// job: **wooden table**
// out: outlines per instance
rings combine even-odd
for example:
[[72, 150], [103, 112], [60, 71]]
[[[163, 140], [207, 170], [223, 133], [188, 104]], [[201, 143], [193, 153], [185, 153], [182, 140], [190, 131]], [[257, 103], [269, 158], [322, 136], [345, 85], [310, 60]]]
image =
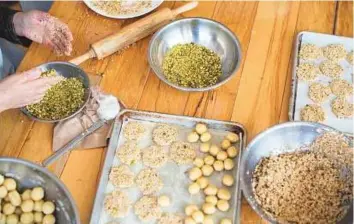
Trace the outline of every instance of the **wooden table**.
[[[261, 131], [271, 126], [288, 120], [288, 107], [291, 77], [291, 54], [294, 38], [298, 32], [306, 30], [353, 37], [353, 2], [212, 2], [200, 2], [198, 8], [181, 16], [183, 17], [198, 16], [211, 18], [228, 26], [238, 37], [242, 46], [242, 64], [236, 76], [226, 84], [214, 91], [202, 93], [188, 93], [178, 91], [159, 81], [150, 68], [146, 57], [149, 38], [140, 41], [124, 51], [100, 61], [92, 60], [80, 65], [84, 70], [91, 74], [101, 74], [103, 78], [100, 84], [103, 90], [116, 96], [131, 108], [167, 113], [236, 121], [245, 125], [250, 140]], [[51, 154], [52, 132], [53, 126], [49, 124], [33, 122], [15, 109], [0, 114], [0, 156], [9, 156], [22, 158], [37, 162]], [[90, 150], [77, 150], [72, 152], [60, 176], [73, 195], [79, 208], [83, 224], [89, 221], [101, 167], [105, 156], [103, 148]], [[115, 20], [102, 17], [89, 10], [82, 2], [55, 2], [50, 13], [69, 24], [74, 36], [74, 57], [88, 50], [90, 44], [119, 29], [134, 20]], [[68, 58], [54, 56], [47, 48], [32, 43], [18, 71], [29, 69], [44, 62], [56, 60], [68, 60]], [[243, 200], [241, 223], [264, 223]], [[168, 1], [160, 7], [175, 7], [183, 3]]]

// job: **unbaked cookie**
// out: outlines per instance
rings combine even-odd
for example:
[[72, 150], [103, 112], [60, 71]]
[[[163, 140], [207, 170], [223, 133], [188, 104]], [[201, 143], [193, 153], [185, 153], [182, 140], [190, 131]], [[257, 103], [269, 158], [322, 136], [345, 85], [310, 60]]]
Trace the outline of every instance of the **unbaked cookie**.
[[184, 142], [175, 142], [171, 145], [170, 150], [170, 158], [180, 165], [183, 164], [187, 164], [192, 163], [195, 157], [196, 157], [196, 153], [194, 149], [190, 143]]
[[145, 195], [153, 194], [157, 193], [161, 190], [163, 186], [163, 182], [158, 173], [155, 169], [149, 168], [144, 168], [144, 169], [140, 171], [135, 180], [137, 185], [141, 192]]
[[119, 190], [116, 190], [106, 196], [104, 203], [104, 207], [107, 213], [111, 216], [115, 218], [121, 218], [125, 217], [128, 213], [131, 207], [131, 202], [127, 195], [123, 192]]
[[183, 217], [181, 215], [173, 213], [163, 213], [161, 217], [158, 220], [157, 224], [183, 224]]
[[346, 59], [349, 63], [353, 65], [354, 63], [354, 51], [351, 51], [350, 54], [349, 52], [346, 58]]
[[161, 217], [162, 212], [159, 206], [158, 207], [157, 197], [155, 196], [143, 196], [135, 203], [134, 207], [134, 211], [135, 213], [141, 221], [145, 222], [150, 221], [152, 221]]
[[166, 163], [168, 159], [168, 155], [166, 151], [160, 146], [154, 145], [151, 146], [143, 150], [142, 151], [142, 158], [144, 165], [154, 168], [158, 168], [162, 166]]
[[299, 54], [300, 59], [307, 60], [313, 60], [321, 58], [323, 55], [322, 49], [313, 44], [304, 44], [303, 46], [302, 44]]
[[296, 69], [296, 73], [299, 80], [310, 81], [311, 81], [317, 78], [318, 74], [319, 74], [319, 70], [318, 69], [314, 64], [310, 63], [300, 63]]
[[349, 103], [343, 96], [335, 98], [332, 102], [331, 105], [332, 112], [339, 118], [342, 118], [349, 117], [353, 115], [353, 104]]
[[154, 142], [158, 145], [164, 146], [169, 145], [178, 138], [178, 130], [175, 126], [164, 124], [160, 124], [153, 130], [152, 137]]
[[353, 88], [351, 84], [345, 80], [339, 79], [335, 79], [337, 80], [333, 80], [330, 84], [330, 87], [333, 94], [337, 96], [345, 96], [349, 95], [353, 93]]
[[331, 90], [329, 86], [321, 84], [322, 83], [312, 83], [309, 87], [309, 98], [316, 103], [321, 103], [325, 101], [330, 95], [331, 94]]
[[327, 60], [323, 62], [322, 62], [319, 67], [323, 75], [325, 75], [332, 78], [339, 78], [342, 72], [343, 72], [343, 68], [337, 63], [333, 61]]
[[347, 53], [343, 45], [339, 44], [331, 44], [323, 48], [323, 53], [325, 57], [331, 60], [333, 60], [337, 61], [346, 57]]
[[144, 126], [141, 124], [140, 123], [131, 121], [132, 122], [127, 123], [124, 128], [123, 132], [124, 136], [127, 140], [139, 140], [144, 135], [146, 130]]
[[138, 149], [137, 142], [133, 141], [129, 141], [127, 142], [126, 142], [117, 150], [116, 155], [120, 160], [123, 163], [127, 165], [132, 165], [141, 160], [140, 150]]
[[133, 186], [134, 182], [134, 174], [129, 168], [127, 165], [121, 165], [117, 167], [112, 167], [111, 171], [109, 175], [109, 179], [115, 187], [124, 188], [130, 187]]
[[306, 105], [305, 107], [301, 109], [300, 114], [300, 119], [303, 121], [320, 122], [325, 120], [325, 114], [323, 110], [320, 106], [316, 105]]

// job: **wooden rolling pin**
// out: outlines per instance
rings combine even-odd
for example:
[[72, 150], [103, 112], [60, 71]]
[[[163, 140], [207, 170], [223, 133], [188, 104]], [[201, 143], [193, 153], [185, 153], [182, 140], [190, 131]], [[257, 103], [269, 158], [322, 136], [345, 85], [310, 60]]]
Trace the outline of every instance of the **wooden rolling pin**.
[[137, 21], [127, 26], [123, 27], [120, 31], [109, 36], [91, 45], [90, 50], [84, 54], [69, 61], [72, 63], [78, 65], [87, 60], [93, 58], [101, 59], [112, 54], [125, 47], [153, 33], [163, 25], [172, 20], [178, 15], [182, 13], [190, 10], [194, 8], [198, 5], [198, 2], [190, 2], [178, 8], [172, 10], [168, 8], [164, 8]]

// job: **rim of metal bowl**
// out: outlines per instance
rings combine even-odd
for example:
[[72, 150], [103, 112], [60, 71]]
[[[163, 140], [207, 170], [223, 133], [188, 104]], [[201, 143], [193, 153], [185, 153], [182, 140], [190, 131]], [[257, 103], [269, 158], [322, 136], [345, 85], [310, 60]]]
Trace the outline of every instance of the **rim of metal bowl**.
[[[176, 20], [164, 26], [153, 35], [149, 43], [148, 54], [148, 61], [150, 66], [153, 70], [156, 76], [162, 81], [168, 85], [173, 87], [182, 91], [195, 92], [200, 92], [209, 91], [217, 88], [223, 85], [236, 75], [238, 69], [239, 69], [242, 59], [242, 54], [241, 45], [239, 40], [237, 37], [228, 27], [221, 23], [217, 21], [208, 18], [200, 17], [187, 17], [189, 18], [184, 18]], [[201, 88], [197, 88], [185, 87], [177, 85], [171, 82], [166, 79], [163, 73], [162, 74], [158, 73], [152, 61], [152, 52], [151, 54], [152, 48], [152, 44], [156, 39], [164, 30], [173, 25], [182, 21], [186, 21], [188, 20], [203, 20], [210, 23], [215, 23], [217, 24], [226, 32], [232, 37], [234, 43], [235, 43], [238, 55], [238, 59], [235, 67], [231, 73], [226, 79], [211, 86]]]
[[245, 184], [244, 175], [247, 172], [245, 164], [247, 163], [246, 159], [251, 147], [263, 137], [274, 130], [290, 126], [309, 126], [326, 131], [337, 132], [335, 133], [342, 134], [349, 141], [350, 141], [349, 137], [342, 132], [332, 127], [322, 124], [314, 122], [294, 121], [288, 121], [290, 122], [281, 123], [270, 127], [258, 134], [252, 140], [245, 148], [242, 157], [240, 167], [240, 183], [241, 189], [248, 203], [257, 214], [262, 218], [266, 220], [271, 223], [276, 223], [277, 221], [269, 216], [264, 212], [262, 208], [255, 200], [251, 200], [249, 192], [254, 190], [250, 189], [245, 190], [246, 188]]
[[88, 96], [85, 100], [85, 101], [82, 105], [77, 111], [70, 115], [61, 119], [51, 120], [43, 119], [36, 117], [27, 110], [26, 107], [22, 107], [20, 110], [25, 114], [31, 119], [37, 121], [45, 123], [53, 123], [66, 120], [71, 118], [75, 116], [79, 113], [81, 112], [88, 102], [91, 96], [90, 81], [89, 77], [88, 76], [85, 71], [76, 65], [72, 63], [68, 62], [57, 61], [55, 62], [50, 62], [43, 64], [42, 64], [37, 67], [43, 67], [49, 64], [66, 64], [75, 67], [83, 72], [83, 73], [86, 77], [88, 81], [89, 87], [85, 89], [88, 90]]
[[4, 162], [6, 161], [10, 162], [19, 163], [26, 166], [33, 168], [49, 176], [64, 192], [68, 198], [71, 203], [73, 207], [74, 212], [76, 221], [77, 224], [81, 224], [78, 208], [70, 192], [61, 180], [56, 176], [44, 167], [38, 165], [30, 161], [18, 158], [8, 157], [0, 157], [0, 162]]

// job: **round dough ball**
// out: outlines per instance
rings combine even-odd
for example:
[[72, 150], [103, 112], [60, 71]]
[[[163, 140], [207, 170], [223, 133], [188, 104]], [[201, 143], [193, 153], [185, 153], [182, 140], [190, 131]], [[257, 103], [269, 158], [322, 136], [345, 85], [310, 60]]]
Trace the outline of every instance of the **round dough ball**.
[[209, 151], [210, 147], [210, 143], [208, 142], [204, 142], [206, 143], [201, 143], [200, 146], [200, 151], [204, 153], [210, 152]]
[[222, 149], [226, 149], [230, 147], [231, 146], [231, 142], [227, 139], [224, 139], [221, 143], [221, 147]]
[[55, 222], [56, 221], [54, 216], [50, 214], [51, 215], [46, 215], [43, 217], [43, 221], [42, 224], [54, 224]]
[[43, 210], [43, 205], [44, 201], [42, 200], [38, 201], [35, 201], [34, 204], [34, 211], [38, 212], [42, 212]]
[[196, 182], [200, 187], [201, 189], [205, 189], [208, 185], [209, 184], [209, 180], [205, 177], [202, 177], [198, 178]]
[[194, 211], [192, 214], [192, 218], [193, 218], [195, 222], [200, 223], [202, 223], [204, 219], [204, 215], [201, 211], [197, 210], [199, 211]]
[[227, 174], [225, 174], [222, 179], [222, 183], [226, 186], [230, 187], [231, 186], [234, 184], [234, 179], [231, 175]]
[[189, 178], [193, 181], [197, 180], [198, 178], [202, 176], [202, 170], [200, 168], [196, 167], [192, 168], [189, 172]]
[[208, 129], [206, 124], [198, 123], [195, 128], [195, 129], [198, 134], [202, 134], [206, 132]]
[[205, 157], [204, 158], [204, 163], [208, 165], [213, 165], [213, 164], [215, 160], [215, 158], [213, 156], [209, 155]]
[[216, 205], [218, 200], [218, 198], [214, 195], [209, 195], [205, 197], [205, 201], [208, 203], [210, 203], [214, 205]]
[[214, 222], [211, 216], [205, 216], [204, 219], [203, 224], [214, 224]]
[[201, 134], [200, 139], [202, 142], [207, 142], [211, 140], [211, 134], [208, 132], [204, 132], [206, 133]]
[[0, 213], [0, 224], [6, 224], [6, 215]]
[[19, 220], [19, 217], [15, 214], [11, 214], [10, 216], [9, 214], [6, 218], [6, 224], [18, 224]]
[[44, 214], [49, 215], [47, 214], [52, 214], [54, 212], [55, 208], [55, 207], [54, 203], [50, 201], [47, 201], [43, 203], [42, 208]]
[[209, 196], [212, 195], [216, 195], [218, 190], [215, 185], [210, 184], [207, 188], [204, 189], [204, 193]]
[[197, 205], [193, 204], [186, 206], [185, 209], [185, 213], [187, 216], [191, 216], [193, 212], [199, 210]]
[[204, 164], [204, 160], [201, 158], [197, 157], [197, 159], [196, 157], [193, 163], [196, 167], [201, 168]]
[[13, 204], [15, 206], [20, 206], [22, 201], [21, 198], [20, 194], [15, 190], [12, 191], [8, 193], [10, 194], [8, 194], [11, 204]]
[[234, 164], [233, 160], [228, 158], [228, 160], [227, 158], [224, 162], [224, 166], [225, 170], [232, 170], [234, 168]]
[[23, 201], [31, 199], [31, 192], [33, 192], [29, 189], [25, 190], [22, 194], [21, 197]]
[[26, 224], [28, 224], [33, 223], [34, 219], [34, 217], [33, 213], [29, 212], [25, 213], [22, 213], [20, 219], [21, 223]]
[[44, 189], [41, 187], [37, 187], [33, 188], [33, 189], [31, 193], [31, 196], [32, 200], [37, 201], [38, 201], [44, 198]]
[[200, 169], [202, 170], [202, 174], [205, 176], [210, 176], [213, 172], [214, 171], [212, 166], [210, 165], [205, 165]]
[[221, 224], [232, 224], [232, 221], [230, 219], [224, 218], [223, 218], [220, 223]]
[[199, 140], [199, 136], [196, 132], [192, 132], [188, 135], [187, 140], [188, 142], [193, 143], [197, 142]]
[[229, 205], [228, 201], [224, 200], [219, 200], [217, 203], [217, 207], [219, 210], [224, 212], [229, 210], [230, 205]]
[[234, 143], [238, 141], [239, 141], [239, 136], [235, 133], [228, 133], [226, 137], [226, 140], [227, 138], [230, 142]]
[[37, 223], [42, 223], [43, 219], [43, 213], [41, 212], [35, 212], [34, 215], [34, 222]]
[[8, 191], [6, 187], [4, 186], [0, 186], [0, 198], [5, 198], [7, 195]]
[[214, 144], [210, 146], [210, 148], [209, 153], [214, 156], [218, 155], [217, 154], [220, 150], [220, 148], [216, 145]]
[[3, 206], [2, 210], [3, 214], [8, 215], [13, 214], [15, 212], [15, 208], [17, 208], [10, 203], [5, 203]]
[[2, 185], [3, 184], [5, 179], [4, 176], [0, 174], [0, 185]]
[[227, 153], [229, 158], [233, 158], [237, 156], [239, 151], [238, 148], [234, 147], [236, 146], [232, 146], [227, 149]]
[[188, 217], [184, 220], [184, 224], [196, 224], [196, 223], [192, 217]]
[[227, 159], [228, 155], [227, 152], [223, 151], [219, 151], [221, 152], [218, 152], [216, 157], [218, 160], [225, 161], [223, 160]]
[[218, 160], [214, 162], [213, 166], [216, 171], [222, 171], [224, 169], [224, 165], [223, 161], [220, 161]]
[[31, 200], [26, 200], [22, 202], [21, 207], [22, 211], [25, 212], [32, 212], [34, 208], [34, 202]]
[[170, 198], [166, 195], [162, 195], [158, 197], [158, 204], [162, 207], [167, 207], [171, 204], [170, 202]]
[[202, 209], [204, 213], [210, 215], [215, 213], [216, 209], [214, 205], [210, 203], [205, 203], [202, 205]]
[[189, 193], [193, 195], [199, 193], [200, 189], [200, 187], [197, 183], [193, 183], [189, 185], [188, 189]]
[[228, 189], [224, 188], [222, 188], [218, 190], [217, 195], [219, 199], [226, 200], [230, 200], [231, 196], [231, 195]]
[[15, 190], [17, 186], [16, 181], [12, 178], [5, 178], [4, 183], [3, 181], [3, 186], [5, 186], [8, 191], [10, 191]]

